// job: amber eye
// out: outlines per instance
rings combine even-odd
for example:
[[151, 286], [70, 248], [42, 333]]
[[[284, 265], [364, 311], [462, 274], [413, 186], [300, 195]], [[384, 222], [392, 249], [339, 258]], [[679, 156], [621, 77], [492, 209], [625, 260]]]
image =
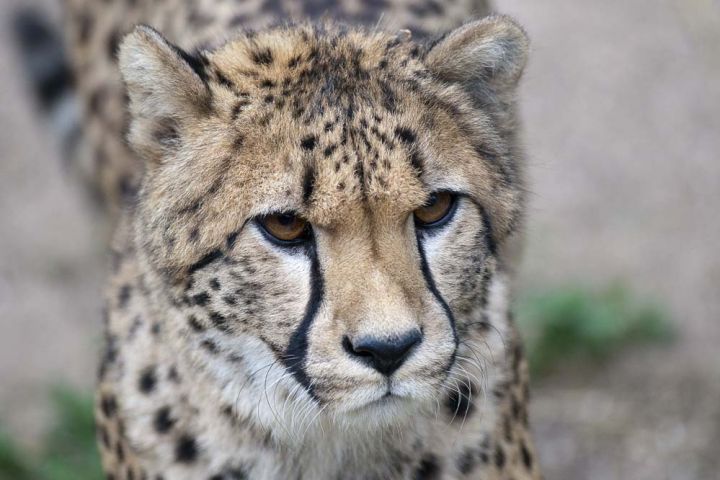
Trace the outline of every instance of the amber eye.
[[305, 240], [308, 234], [309, 226], [307, 221], [291, 213], [282, 213], [269, 215], [262, 217], [258, 221], [268, 234], [281, 242], [289, 242], [293, 243]]
[[422, 227], [435, 226], [442, 223], [442, 221], [449, 217], [455, 203], [455, 197], [452, 193], [446, 192], [433, 192], [430, 196], [426, 204], [414, 211], [415, 220], [418, 225]]

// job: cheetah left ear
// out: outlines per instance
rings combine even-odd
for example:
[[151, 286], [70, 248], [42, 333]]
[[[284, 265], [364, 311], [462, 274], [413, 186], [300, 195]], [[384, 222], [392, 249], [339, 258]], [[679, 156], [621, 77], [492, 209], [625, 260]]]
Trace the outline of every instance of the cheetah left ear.
[[527, 62], [529, 50], [529, 40], [523, 28], [514, 20], [507, 16], [493, 15], [482, 19], [469, 23], [454, 30], [430, 48], [426, 56], [426, 63], [431, 71], [438, 77], [448, 82], [459, 83], [476, 96], [481, 96], [487, 99], [488, 95], [497, 97], [502, 101], [511, 99]]

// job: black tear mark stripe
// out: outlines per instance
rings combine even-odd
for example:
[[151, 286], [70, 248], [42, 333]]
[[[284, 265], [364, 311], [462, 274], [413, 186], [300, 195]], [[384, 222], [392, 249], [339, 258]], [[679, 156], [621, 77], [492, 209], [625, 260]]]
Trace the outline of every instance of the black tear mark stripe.
[[306, 248], [306, 254], [311, 261], [310, 284], [310, 296], [302, 322], [293, 333], [287, 348], [283, 356], [283, 361], [295, 378], [308, 392], [312, 398], [319, 402], [314, 393], [314, 389], [305, 370], [305, 364], [308, 346], [308, 336], [310, 328], [316, 316], [324, 297], [324, 282], [318, 258], [316, 241], [313, 234]]
[[453, 354], [449, 366], [454, 363], [457, 347], [459, 343], [456, 328], [456, 324], [454, 316], [448, 304], [442, 296], [437, 287], [428, 264], [421, 236], [419, 232], [416, 236], [421, 263], [421, 268], [427, 287], [442, 307], [445, 312], [451, 327], [456, 348]]

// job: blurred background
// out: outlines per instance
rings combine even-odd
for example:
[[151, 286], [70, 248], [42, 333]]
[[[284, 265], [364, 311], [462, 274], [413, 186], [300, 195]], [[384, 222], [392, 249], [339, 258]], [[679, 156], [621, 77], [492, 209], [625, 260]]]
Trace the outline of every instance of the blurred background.
[[[495, 10], [517, 17], [533, 38], [533, 52], [521, 92], [531, 191], [526, 248], [521, 269], [516, 312], [528, 344], [534, 382], [531, 417], [546, 479], [720, 479], [720, 162], [720, 0], [494, 0]], [[99, 479], [90, 406], [100, 328], [101, 290], [104, 278], [106, 225], [61, 163], [57, 143], [34, 110], [8, 26], [13, 11], [30, 0], [1, 0], [0, 13], [0, 479]], [[32, 1], [57, 18], [57, 0]]]

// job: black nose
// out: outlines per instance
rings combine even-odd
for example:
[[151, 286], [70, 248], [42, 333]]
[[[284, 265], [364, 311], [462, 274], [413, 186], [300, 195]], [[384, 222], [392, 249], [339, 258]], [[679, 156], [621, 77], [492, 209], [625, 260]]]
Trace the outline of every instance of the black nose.
[[417, 330], [413, 330], [400, 336], [383, 338], [369, 337], [363, 337], [357, 340], [352, 341], [347, 337], [343, 337], [343, 347], [352, 357], [362, 362], [381, 373], [388, 376], [394, 372], [402, 365], [409, 355], [414, 346], [420, 343], [422, 339], [422, 334]]

